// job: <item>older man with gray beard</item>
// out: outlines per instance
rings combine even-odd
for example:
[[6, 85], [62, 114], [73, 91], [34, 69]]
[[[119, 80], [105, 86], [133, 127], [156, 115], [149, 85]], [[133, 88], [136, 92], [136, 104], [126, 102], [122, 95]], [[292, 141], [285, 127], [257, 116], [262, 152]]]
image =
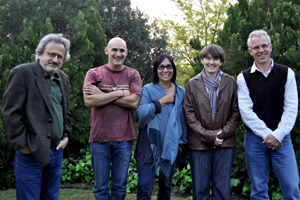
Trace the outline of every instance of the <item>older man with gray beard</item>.
[[57, 200], [59, 195], [63, 152], [68, 142], [72, 129], [71, 127], [69, 107], [70, 101], [69, 96], [69, 84], [67, 75], [60, 70], [64, 62], [68, 60], [70, 56], [70, 42], [60, 34], [48, 34], [39, 43], [36, 50], [36, 61], [32, 63], [28, 63], [17, 66], [12, 69], [6, 85], [6, 90], [3, 97], [3, 106], [2, 110], [4, 122], [13, 148], [11, 152], [14, 156], [14, 168], [16, 180], [16, 192], [17, 199], [46, 199]]

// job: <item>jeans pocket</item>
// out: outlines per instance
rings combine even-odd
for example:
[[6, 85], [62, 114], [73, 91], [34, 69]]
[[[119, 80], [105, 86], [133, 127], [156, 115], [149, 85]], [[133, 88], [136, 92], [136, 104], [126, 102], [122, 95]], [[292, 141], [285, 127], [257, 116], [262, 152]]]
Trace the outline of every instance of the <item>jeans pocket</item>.
[[251, 131], [246, 130], [246, 132], [245, 133], [250, 136], [254, 135], [255, 134]]

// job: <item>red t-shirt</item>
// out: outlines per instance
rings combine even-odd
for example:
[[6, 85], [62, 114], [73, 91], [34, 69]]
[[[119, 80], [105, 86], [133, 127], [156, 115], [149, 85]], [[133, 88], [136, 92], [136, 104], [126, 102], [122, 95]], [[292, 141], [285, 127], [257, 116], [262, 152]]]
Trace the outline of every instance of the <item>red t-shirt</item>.
[[[132, 109], [123, 107], [110, 103], [106, 105], [101, 107], [93, 107], [91, 115], [91, 124], [90, 137], [89, 142], [115, 142], [128, 141], [136, 139]], [[107, 65], [102, 66], [90, 69], [86, 74], [83, 88], [91, 84], [95, 85], [103, 91], [107, 92], [111, 92], [117, 90], [129, 90], [131, 94], [136, 94], [141, 95], [142, 85], [140, 75], [138, 71], [129, 67], [124, 66], [123, 70], [119, 71], [114, 71], [109, 69]]]

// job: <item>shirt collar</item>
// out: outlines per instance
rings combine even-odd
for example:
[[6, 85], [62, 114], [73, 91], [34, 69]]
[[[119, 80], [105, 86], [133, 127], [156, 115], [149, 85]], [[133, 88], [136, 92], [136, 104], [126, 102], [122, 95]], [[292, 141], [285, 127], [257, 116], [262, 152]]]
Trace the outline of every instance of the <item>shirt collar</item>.
[[268, 74], [264, 74], [261, 70], [260, 71], [256, 65], [255, 60], [251, 68], [250, 73], [254, 73], [256, 70], [260, 72], [265, 76], [268, 76], [272, 70], [274, 65], [274, 62], [272, 58], [271, 61], [271, 65], [268, 72], [266, 73]]
[[51, 81], [53, 79], [57, 79], [59, 82], [60, 78], [59, 76], [56, 72], [54, 75], [54, 78], [53, 78], [48, 74], [46, 73], [44, 69], [43, 70], [44, 76], [46, 77], [50, 77]]

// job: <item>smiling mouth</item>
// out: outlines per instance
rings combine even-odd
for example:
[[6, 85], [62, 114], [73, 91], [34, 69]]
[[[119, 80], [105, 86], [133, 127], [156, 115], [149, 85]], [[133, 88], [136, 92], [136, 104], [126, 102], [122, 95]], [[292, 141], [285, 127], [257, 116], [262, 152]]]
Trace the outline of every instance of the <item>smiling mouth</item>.
[[122, 60], [124, 58], [122, 57], [118, 58], [114, 57], [112, 57], [116, 60]]
[[268, 55], [264, 54], [262, 55], [258, 55], [259, 58], [264, 58]]

